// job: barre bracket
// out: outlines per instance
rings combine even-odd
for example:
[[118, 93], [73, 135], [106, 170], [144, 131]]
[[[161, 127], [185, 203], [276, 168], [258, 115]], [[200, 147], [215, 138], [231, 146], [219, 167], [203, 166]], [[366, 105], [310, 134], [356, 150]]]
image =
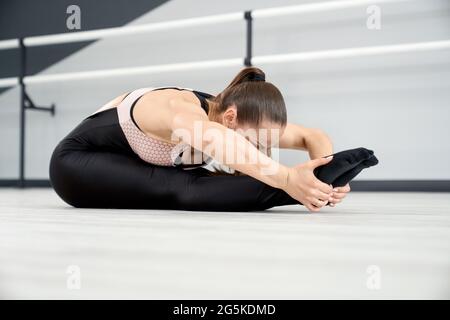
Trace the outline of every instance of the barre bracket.
[[53, 117], [55, 114], [55, 104], [51, 104], [50, 106], [37, 106], [29, 96], [26, 92], [25, 94], [24, 105], [25, 109], [39, 111], [50, 112]]

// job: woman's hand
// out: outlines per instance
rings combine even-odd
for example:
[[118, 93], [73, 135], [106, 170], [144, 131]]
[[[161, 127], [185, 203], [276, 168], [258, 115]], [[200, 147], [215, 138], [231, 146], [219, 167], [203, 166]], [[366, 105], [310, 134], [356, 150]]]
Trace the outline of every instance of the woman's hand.
[[333, 207], [338, 203], [339, 203], [344, 199], [347, 194], [351, 190], [349, 184], [344, 185], [346, 186], [341, 187], [337, 187], [333, 188], [333, 193], [330, 200], [329, 201], [331, 207]]
[[333, 190], [331, 186], [322, 182], [315, 177], [313, 170], [317, 167], [327, 164], [332, 158], [332, 156], [325, 158], [320, 158], [312, 160], [289, 169], [288, 185], [282, 189], [292, 197], [300, 202], [312, 212], [317, 212], [330, 201]]

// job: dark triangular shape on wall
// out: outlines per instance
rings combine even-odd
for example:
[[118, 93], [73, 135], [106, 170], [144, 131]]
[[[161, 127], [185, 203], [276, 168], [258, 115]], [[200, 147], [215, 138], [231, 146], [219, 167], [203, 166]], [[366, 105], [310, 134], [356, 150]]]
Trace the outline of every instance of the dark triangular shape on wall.
[[[66, 12], [68, 5], [79, 5], [81, 12], [81, 31], [121, 26], [125, 25], [140, 16], [169, 1], [167, 0], [113, 0], [60, 0], [56, 1], [50, 0], [19, 0], [15, 1], [0, 1], [0, 40], [11, 39], [22, 37], [71, 32], [73, 31], [67, 29], [66, 20], [69, 15]], [[29, 48], [27, 72], [28, 75], [39, 73], [52, 65], [96, 41], [87, 41], [75, 43]], [[11, 50], [0, 50], [0, 78], [13, 77], [17, 76], [20, 70], [19, 53], [17, 49]], [[9, 89], [7, 88], [0, 88], [0, 94]]]

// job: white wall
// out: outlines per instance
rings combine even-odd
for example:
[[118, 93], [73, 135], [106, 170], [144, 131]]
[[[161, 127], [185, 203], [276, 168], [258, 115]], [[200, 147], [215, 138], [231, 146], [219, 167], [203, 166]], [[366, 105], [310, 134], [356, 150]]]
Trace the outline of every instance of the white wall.
[[[290, 121], [324, 129], [334, 140], [336, 151], [361, 146], [373, 148], [381, 163], [360, 175], [359, 179], [450, 179], [450, 145], [447, 141], [450, 131], [447, 121], [450, 117], [450, 49], [433, 52], [413, 53], [271, 65], [256, 65], [266, 72], [267, 80], [278, 86], [285, 97]], [[254, 55], [260, 55], [450, 39], [450, 2], [445, 0], [421, 0], [408, 3], [382, 5], [382, 30], [366, 29], [366, 6], [327, 13], [320, 13], [254, 20]], [[27, 112], [26, 178], [48, 178], [48, 162], [54, 146], [83, 118], [113, 97], [136, 87], [174, 85], [188, 87], [215, 94], [225, 87], [240, 68], [218, 68], [211, 70], [172, 72], [135, 77], [125, 77], [88, 81], [71, 81], [28, 86], [29, 93], [38, 104], [57, 103], [57, 112], [54, 119], [46, 113]], [[42, 74], [157, 64], [243, 57], [245, 53], [245, 22], [238, 22], [119, 38], [101, 40], [54, 65]], [[254, 9], [303, 3], [308, 1], [240, 1], [172, 0], [133, 22], [138, 24]], [[18, 177], [18, 90], [14, 89], [0, 95], [0, 179]], [[282, 163], [293, 164], [306, 160], [306, 155], [298, 152], [282, 151]]]

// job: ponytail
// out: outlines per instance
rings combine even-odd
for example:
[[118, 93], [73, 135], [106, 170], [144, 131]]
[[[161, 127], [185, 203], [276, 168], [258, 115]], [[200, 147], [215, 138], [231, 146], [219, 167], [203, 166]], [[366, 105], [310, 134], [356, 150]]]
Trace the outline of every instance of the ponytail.
[[254, 67], [246, 67], [240, 71], [226, 88], [224, 91], [239, 84], [250, 81], [265, 81], [265, 74], [261, 69]]

